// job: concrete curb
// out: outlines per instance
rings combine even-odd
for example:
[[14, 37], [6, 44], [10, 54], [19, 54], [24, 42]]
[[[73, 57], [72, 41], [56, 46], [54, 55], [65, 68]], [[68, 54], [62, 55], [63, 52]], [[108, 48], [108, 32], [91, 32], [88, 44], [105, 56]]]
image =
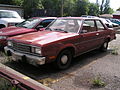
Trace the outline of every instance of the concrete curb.
[[11, 80], [16, 80], [21, 83], [27, 86], [28, 86], [34, 90], [54, 90], [50, 88], [45, 86], [42, 84], [34, 80], [29, 77], [22, 74], [16, 71], [11, 68], [0, 63], [0, 75], [1, 73], [5, 74], [5, 75], [10, 77], [11, 78], [13, 79]]

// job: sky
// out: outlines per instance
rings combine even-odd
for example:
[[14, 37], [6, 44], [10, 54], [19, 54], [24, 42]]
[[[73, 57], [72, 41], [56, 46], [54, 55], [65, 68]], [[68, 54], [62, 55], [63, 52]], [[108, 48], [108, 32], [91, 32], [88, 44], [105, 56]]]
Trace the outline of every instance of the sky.
[[[110, 7], [115, 10], [119, 8], [120, 6], [120, 0], [110, 0]], [[96, 0], [90, 0], [88, 1], [96, 3]], [[100, 2], [103, 0], [98, 0]]]

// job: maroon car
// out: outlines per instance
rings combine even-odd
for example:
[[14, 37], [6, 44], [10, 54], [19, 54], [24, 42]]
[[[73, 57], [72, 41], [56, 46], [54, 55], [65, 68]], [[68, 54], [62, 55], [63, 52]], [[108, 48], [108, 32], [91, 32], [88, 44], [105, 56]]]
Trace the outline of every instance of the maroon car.
[[44, 31], [40, 32], [35, 32], [18, 36], [12, 37], [8, 39], [8, 45], [9, 46], [5, 47], [5, 53], [6, 51], [7, 55], [12, 56], [13, 60], [17, 61], [18, 60], [24, 61], [36, 66], [37, 65], [41, 65], [52, 62], [57, 68], [61, 69], [65, 69], [69, 67], [71, 62], [72, 58], [87, 52], [95, 49], [99, 49], [102, 51], [106, 51], [108, 46], [108, 43], [112, 40], [116, 38], [115, 33], [115, 31], [111, 29], [108, 29], [99, 19], [91, 18], [71, 17], [62, 17], [64, 18], [59, 18], [49, 25]]
[[6, 39], [9, 37], [18, 35], [32, 32], [36, 32], [40, 30], [40, 28], [44, 28], [55, 19], [57, 18], [55, 17], [35, 17], [31, 18], [21, 23], [16, 25], [17, 26], [13, 26], [6, 28], [0, 29], [0, 47], [2, 47], [6, 46]]

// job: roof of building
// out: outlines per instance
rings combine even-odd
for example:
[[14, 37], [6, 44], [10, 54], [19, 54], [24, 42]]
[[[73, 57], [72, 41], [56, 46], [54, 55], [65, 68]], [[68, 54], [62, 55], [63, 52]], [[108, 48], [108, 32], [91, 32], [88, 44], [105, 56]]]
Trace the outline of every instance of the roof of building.
[[0, 7], [6, 7], [17, 8], [21, 8], [21, 6], [11, 5], [4, 4], [0, 4]]
[[113, 15], [120, 15], [120, 11], [115, 11], [117, 12], [113, 13]]
[[99, 17], [104, 18], [112, 18], [114, 16], [111, 14], [101, 14], [103, 15], [99, 15]]

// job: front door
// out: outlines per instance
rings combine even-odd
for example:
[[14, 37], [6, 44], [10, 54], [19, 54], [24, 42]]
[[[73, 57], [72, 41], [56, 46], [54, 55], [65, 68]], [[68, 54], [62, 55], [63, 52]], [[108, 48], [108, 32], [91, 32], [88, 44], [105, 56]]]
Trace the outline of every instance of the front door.
[[78, 53], [81, 53], [86, 52], [90, 50], [95, 49], [99, 43], [98, 38], [99, 33], [98, 35], [97, 30], [97, 29], [96, 25], [95, 20], [85, 20], [83, 23], [83, 25], [80, 36], [79, 41], [80, 39], [79, 44], [77, 47], [78, 47]]

